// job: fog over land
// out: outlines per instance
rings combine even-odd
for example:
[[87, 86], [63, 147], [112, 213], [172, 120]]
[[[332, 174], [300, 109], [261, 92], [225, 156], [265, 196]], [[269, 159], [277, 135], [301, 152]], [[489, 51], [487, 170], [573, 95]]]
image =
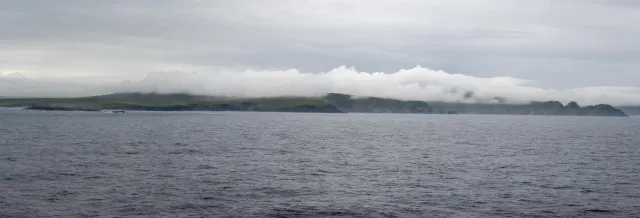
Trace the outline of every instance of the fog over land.
[[382, 72], [364, 72], [352, 67], [342, 66], [326, 72], [304, 72], [294, 69], [278, 71], [254, 70], [221, 70], [214, 72], [154, 72], [139, 80], [121, 80], [117, 78], [109, 77], [29, 78], [19, 74], [3, 74], [0, 78], [0, 91], [4, 96], [27, 97], [70, 97], [107, 94], [117, 92], [151, 92], [168, 93], [181, 92], [195, 94], [241, 97], [304, 96], [318, 96], [332, 92], [351, 94], [357, 96], [385, 97], [406, 100], [440, 101], [481, 103], [526, 103], [533, 100], [537, 101], [556, 100], [563, 102], [576, 101], [581, 104], [589, 104], [606, 103], [616, 105], [633, 105], [640, 104], [640, 89], [635, 87], [588, 87], [562, 90], [538, 88], [535, 82], [511, 77], [490, 77], [484, 78], [458, 74], [454, 74], [419, 66], [388, 73]]

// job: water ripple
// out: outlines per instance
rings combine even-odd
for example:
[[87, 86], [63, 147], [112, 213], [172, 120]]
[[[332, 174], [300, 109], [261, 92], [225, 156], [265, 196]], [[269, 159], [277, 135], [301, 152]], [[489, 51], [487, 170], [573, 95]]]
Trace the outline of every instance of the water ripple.
[[0, 134], [0, 217], [294, 217], [640, 217], [640, 119], [522, 116], [349, 114], [345, 115], [274, 113], [131, 112], [124, 116], [72, 112], [44, 113], [10, 110], [0, 112], [0, 130], [10, 130]]

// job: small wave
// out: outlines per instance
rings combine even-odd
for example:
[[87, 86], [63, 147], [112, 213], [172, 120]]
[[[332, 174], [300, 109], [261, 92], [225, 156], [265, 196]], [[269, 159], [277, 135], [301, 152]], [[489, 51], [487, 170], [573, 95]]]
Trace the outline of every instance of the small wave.
[[593, 213], [613, 213], [613, 211], [601, 209], [587, 209], [589, 210], [585, 210], [584, 212]]
[[172, 206], [169, 208], [172, 210], [197, 210], [201, 210], [209, 208], [213, 208], [218, 207], [217, 205], [205, 204], [186, 203], [184, 204], [183, 204]]
[[214, 167], [209, 165], [203, 164], [204, 165], [200, 165], [196, 168], [199, 169], [214, 169]]
[[347, 209], [319, 209], [315, 207], [308, 206], [301, 208], [276, 208], [272, 209], [272, 213], [269, 214], [268, 217], [399, 217], [393, 213], [385, 212], [377, 211], [379, 212], [373, 211], [361, 212], [353, 210]]
[[148, 209], [145, 208], [145, 209], [133, 206], [126, 206], [117, 210], [118, 212], [119, 213], [124, 214], [128, 216], [133, 216], [131, 215], [140, 216], [145, 216], [152, 215], [156, 212], [150, 208]]
[[57, 173], [57, 175], [64, 176], [74, 176], [77, 174], [73, 173], [64, 172], [61, 172]]
[[560, 190], [571, 189], [575, 188], [575, 186], [565, 185], [555, 186], [557, 185], [540, 185], [541, 188], [547, 188], [556, 190]]
[[74, 194], [75, 193], [67, 190], [63, 190], [58, 192], [57, 191], [56, 195], [65, 196]]
[[593, 190], [589, 189], [583, 189], [579, 192], [584, 193], [590, 193], [595, 192]]
[[548, 210], [543, 210], [541, 211], [540, 212], [540, 213], [547, 214], [556, 214], [556, 212]]
[[82, 178], [86, 180], [101, 179], [105, 177], [102, 176], [95, 175], [91, 176], [89, 176]]
[[192, 154], [199, 153], [199, 151], [195, 149], [174, 149], [176, 150], [172, 150], [167, 153], [169, 154]]
[[352, 217], [361, 215], [361, 214], [350, 211], [319, 211], [321, 212], [317, 212], [313, 215], [326, 216], [343, 216]]
[[538, 204], [542, 204], [546, 202], [539, 200], [529, 199], [521, 198], [523, 199], [518, 199], [518, 201], [522, 202], [531, 203]]

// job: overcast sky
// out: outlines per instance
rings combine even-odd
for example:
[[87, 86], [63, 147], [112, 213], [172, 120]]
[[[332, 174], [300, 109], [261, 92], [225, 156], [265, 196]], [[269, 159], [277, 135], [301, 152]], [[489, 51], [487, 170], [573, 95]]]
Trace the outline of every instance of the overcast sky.
[[[451, 89], [466, 89], [488, 95], [503, 94], [515, 98], [533, 100], [555, 97], [561, 100], [572, 98], [588, 103], [596, 100], [617, 103], [640, 103], [640, 0], [556, 0], [552, 1], [474, 0], [223, 0], [197, 1], [159, 0], [19, 0], [0, 0], [0, 96], [79, 95], [137, 89], [162, 89], [170, 86], [172, 90], [244, 94], [249, 95], [338, 91], [405, 98], [450, 99], [437, 93], [450, 93]], [[376, 78], [374, 72], [384, 72]]]

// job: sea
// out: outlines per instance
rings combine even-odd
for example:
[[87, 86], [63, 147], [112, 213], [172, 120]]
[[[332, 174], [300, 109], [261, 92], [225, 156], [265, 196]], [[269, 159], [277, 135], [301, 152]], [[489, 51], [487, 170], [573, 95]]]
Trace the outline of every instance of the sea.
[[640, 117], [588, 117], [488, 115], [376, 114], [353, 113], [341, 114], [244, 112], [129, 112], [123, 115], [97, 112], [47, 112], [0, 109], [0, 217], [640, 217]]

